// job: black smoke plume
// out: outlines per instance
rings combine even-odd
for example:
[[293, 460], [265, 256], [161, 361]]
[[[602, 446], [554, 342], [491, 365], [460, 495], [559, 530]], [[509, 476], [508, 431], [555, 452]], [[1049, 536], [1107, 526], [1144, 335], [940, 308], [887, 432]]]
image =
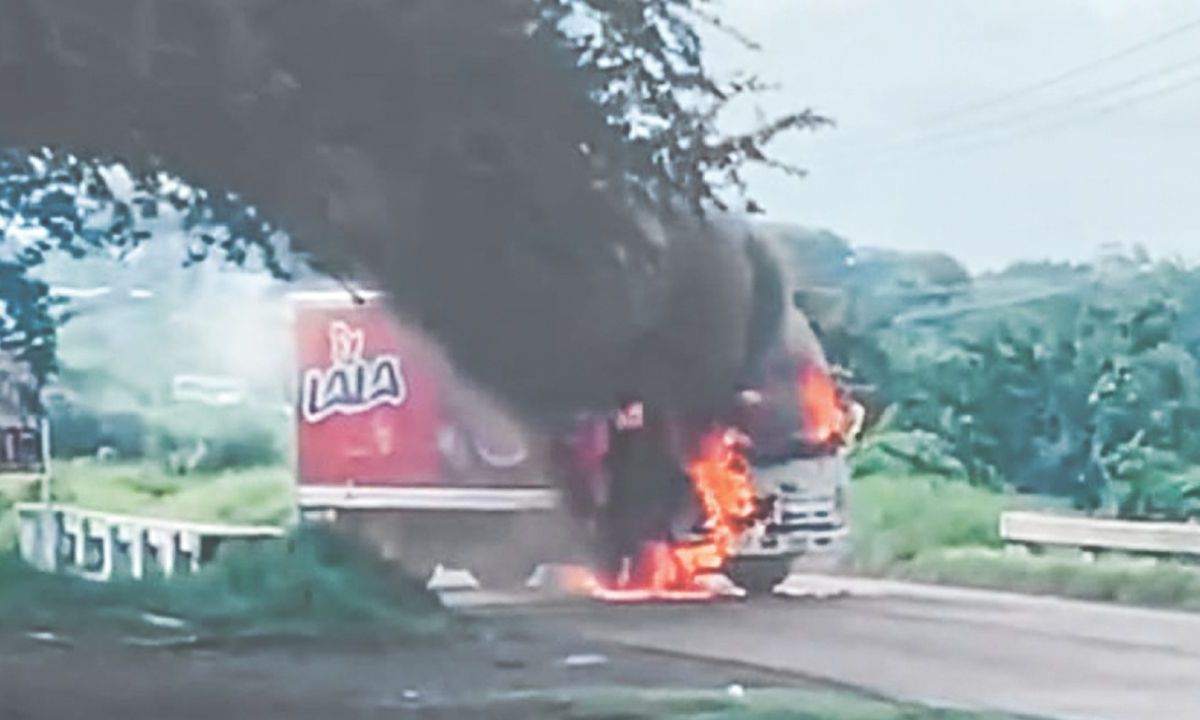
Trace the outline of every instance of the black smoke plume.
[[530, 35], [530, 3], [517, 0], [346, 0], [192, 1], [0, 0], [0, 89], [7, 109], [0, 116], [0, 141], [11, 146], [58, 146], [81, 154], [122, 158], [141, 170], [163, 167], [203, 187], [234, 190], [289, 230], [298, 247], [325, 265], [368, 276], [446, 345], [459, 366], [530, 413], [609, 403], [616, 392], [636, 392], [667, 406], [701, 408], [717, 402], [745, 373], [749, 356], [763, 352], [783, 320], [779, 273], [743, 228], [715, 226], [684, 214], [635, 210], [624, 188], [624, 149], [584, 92], [566, 53]]
[[765, 358], [820, 354], [789, 302], [787, 277], [767, 247], [738, 222], [715, 223], [687, 212], [631, 203], [625, 172], [633, 160], [586, 93], [567, 53], [530, 33], [531, 5], [522, 0], [0, 0], [0, 146], [61, 148], [81, 155], [121, 159], [137, 172], [169, 171], [200, 187], [235, 192], [289, 232], [296, 248], [335, 272], [367, 278], [444, 345], [459, 369], [500, 395], [536, 424], [580, 408], [608, 409], [620, 394], [636, 394], [664, 411], [705, 418], [723, 410], [735, 389], [763, 372]]

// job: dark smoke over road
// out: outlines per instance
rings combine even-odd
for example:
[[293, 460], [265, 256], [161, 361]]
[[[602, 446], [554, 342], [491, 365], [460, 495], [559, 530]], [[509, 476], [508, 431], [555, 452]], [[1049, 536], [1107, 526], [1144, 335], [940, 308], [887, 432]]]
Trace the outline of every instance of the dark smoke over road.
[[[299, 250], [387, 289], [403, 313], [422, 324], [445, 345], [459, 367], [533, 416], [583, 406], [606, 406], [618, 392], [636, 392], [664, 406], [704, 412], [720, 403], [745, 374], [750, 354], [763, 352], [783, 325], [786, 284], [766, 250], [732, 222], [721, 228], [685, 216], [636, 212], [622, 190], [623, 151], [579, 82], [566, 53], [530, 33], [531, 5], [523, 0], [256, 0], [236, 3], [230, 0], [0, 0], [0, 90], [8, 110], [0, 114], [0, 143], [10, 146], [55, 146], [85, 155], [121, 158], [137, 169], [165, 168], [202, 187], [234, 190], [288, 230]], [[811, 338], [797, 337], [806, 352], [816, 351]]]

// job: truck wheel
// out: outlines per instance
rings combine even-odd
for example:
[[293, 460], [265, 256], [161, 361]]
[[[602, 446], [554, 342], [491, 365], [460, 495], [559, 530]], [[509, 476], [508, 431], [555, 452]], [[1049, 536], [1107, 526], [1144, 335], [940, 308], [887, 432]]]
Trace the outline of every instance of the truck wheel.
[[751, 595], [768, 594], [789, 575], [792, 563], [792, 557], [742, 557], [732, 559], [726, 570], [727, 577]]
[[472, 572], [485, 590], [502, 591], [517, 591], [525, 589], [525, 583], [534, 572], [534, 565], [529, 562], [519, 562], [520, 558], [514, 558], [514, 561], [504, 562], [492, 562], [471, 568]]

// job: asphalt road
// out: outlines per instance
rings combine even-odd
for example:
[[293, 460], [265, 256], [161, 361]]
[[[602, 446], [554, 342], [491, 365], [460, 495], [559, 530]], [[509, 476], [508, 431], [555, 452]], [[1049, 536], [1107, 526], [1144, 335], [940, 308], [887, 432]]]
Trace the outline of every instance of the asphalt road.
[[[592, 604], [561, 608], [555, 621], [594, 639], [668, 653], [742, 663], [902, 699], [976, 709], [990, 709], [1050, 718], [1100, 718], [1108, 720], [1195, 720], [1200, 717], [1200, 616], [1052, 599], [881, 582], [791, 578], [787, 586], [808, 598], [771, 598], [701, 605], [615, 607]], [[830, 589], [847, 595], [829, 597]]]

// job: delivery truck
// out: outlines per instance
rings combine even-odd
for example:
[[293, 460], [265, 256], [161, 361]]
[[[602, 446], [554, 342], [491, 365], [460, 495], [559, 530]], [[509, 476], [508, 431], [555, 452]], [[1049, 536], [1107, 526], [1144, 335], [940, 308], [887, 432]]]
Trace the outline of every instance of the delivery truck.
[[[525, 425], [492, 394], [459, 376], [432, 340], [398, 318], [379, 294], [338, 291], [293, 293], [290, 304], [296, 351], [295, 396], [297, 500], [304, 518], [332, 523], [359, 536], [414, 573], [428, 577], [439, 566], [467, 569], [485, 585], [517, 585], [541, 564], [587, 563], [594, 535], [571, 513], [553, 462], [554, 439]], [[754, 481], [765, 511], [740, 536], [738, 548], [725, 570], [735, 582], [752, 591], [766, 591], [782, 580], [798, 557], [835, 554], [846, 540], [848, 479], [843, 433], [823, 428], [814, 436], [811, 420], [806, 436], [768, 445], [773, 451], [754, 455]], [[812, 404], [832, 401], [821, 391], [788, 396]], [[777, 387], [766, 381], [755, 392], [770, 397]], [[817, 406], [800, 409], [822, 423]]]

